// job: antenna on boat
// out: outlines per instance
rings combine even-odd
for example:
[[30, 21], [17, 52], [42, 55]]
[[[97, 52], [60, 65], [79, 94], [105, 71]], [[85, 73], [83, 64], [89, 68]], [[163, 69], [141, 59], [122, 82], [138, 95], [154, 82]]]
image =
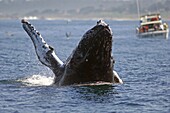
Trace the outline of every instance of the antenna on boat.
[[138, 18], [140, 18], [140, 11], [139, 4], [139, 0], [136, 0], [137, 8]]
[[160, 13], [158, 9], [158, 3], [156, 3], [156, 9], [157, 13]]

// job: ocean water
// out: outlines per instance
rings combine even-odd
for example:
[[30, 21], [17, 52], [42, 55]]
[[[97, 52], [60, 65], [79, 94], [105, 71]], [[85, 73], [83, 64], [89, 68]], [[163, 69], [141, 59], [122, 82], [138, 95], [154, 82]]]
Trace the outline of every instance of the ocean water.
[[[138, 25], [138, 21], [118, 21], [106, 20], [112, 29], [114, 38], [113, 41], [113, 54], [116, 61], [115, 65], [115, 69], [124, 82], [124, 84], [118, 84], [108, 85], [100, 84], [102, 85], [72, 86], [59, 87], [52, 85], [53, 81], [53, 74], [50, 69], [41, 64], [37, 59], [33, 45], [30, 39], [22, 28], [20, 20], [0, 20], [0, 99], [0, 113], [68, 113], [145, 113], [170, 113], [170, 40], [158, 38], [144, 38], [144, 39], [136, 37], [135, 33], [135, 29]], [[80, 40], [83, 34], [89, 29], [95, 25], [97, 20], [57, 20], [53, 21], [41, 20], [32, 20], [31, 22], [43, 36], [46, 42], [54, 47], [59, 58], [65, 61]], [[66, 37], [66, 33], [71, 34], [70, 37]]]

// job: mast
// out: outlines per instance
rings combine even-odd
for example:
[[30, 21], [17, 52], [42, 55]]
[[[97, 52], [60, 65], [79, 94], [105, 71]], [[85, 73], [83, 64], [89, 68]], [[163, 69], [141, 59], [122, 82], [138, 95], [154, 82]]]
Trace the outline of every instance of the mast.
[[136, 0], [137, 8], [138, 17], [140, 20], [140, 11], [139, 4], [139, 0]]

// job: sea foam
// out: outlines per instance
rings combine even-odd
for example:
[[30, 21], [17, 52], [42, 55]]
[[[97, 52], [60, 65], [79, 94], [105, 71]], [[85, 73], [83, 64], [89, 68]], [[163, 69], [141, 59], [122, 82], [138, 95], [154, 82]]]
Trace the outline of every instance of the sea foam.
[[32, 76], [24, 78], [23, 78], [19, 80], [17, 80], [21, 82], [25, 85], [30, 86], [48, 86], [52, 85], [54, 81], [54, 77], [50, 77], [42, 75], [32, 75]]

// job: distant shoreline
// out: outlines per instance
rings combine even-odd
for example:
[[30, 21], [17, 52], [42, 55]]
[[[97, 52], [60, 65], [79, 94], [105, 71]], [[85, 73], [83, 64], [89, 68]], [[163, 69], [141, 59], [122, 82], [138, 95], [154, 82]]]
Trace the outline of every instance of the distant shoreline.
[[[106, 20], [116, 20], [120, 21], [127, 20], [132, 20], [136, 21], [134, 20], [138, 21], [140, 19], [136, 16], [138, 15], [124, 15], [123, 17], [123, 13], [121, 16], [121, 14], [117, 15], [118, 14], [114, 14], [110, 15], [97, 15], [99, 16], [95, 15], [66, 15], [50, 16], [4, 16], [0, 15], [0, 20], [16, 20], [14, 19], [18, 20], [19, 18], [19, 20], [23, 19], [30, 20], [101, 20], [99, 19]], [[160, 15], [162, 16], [162, 20], [165, 21], [166, 21], [170, 20], [170, 16], [169, 18], [167, 14], [165, 17], [165, 14]]]
[[[50, 20], [48, 21], [53, 20], [68, 20], [66, 21], [73, 20], [101, 20], [99, 19], [104, 20], [109, 20], [124, 21], [137, 21], [140, 19], [136, 18], [107, 18], [109, 17], [103, 18], [98, 17], [86, 18], [72, 18], [74, 17], [70, 18], [64, 17], [50, 18], [46, 17], [48, 18], [44, 18], [32, 17], [21, 17], [17, 18], [0, 18], [0, 20], [19, 20], [23, 19], [30, 20]], [[162, 18], [163, 21], [170, 21], [170, 18]]]

